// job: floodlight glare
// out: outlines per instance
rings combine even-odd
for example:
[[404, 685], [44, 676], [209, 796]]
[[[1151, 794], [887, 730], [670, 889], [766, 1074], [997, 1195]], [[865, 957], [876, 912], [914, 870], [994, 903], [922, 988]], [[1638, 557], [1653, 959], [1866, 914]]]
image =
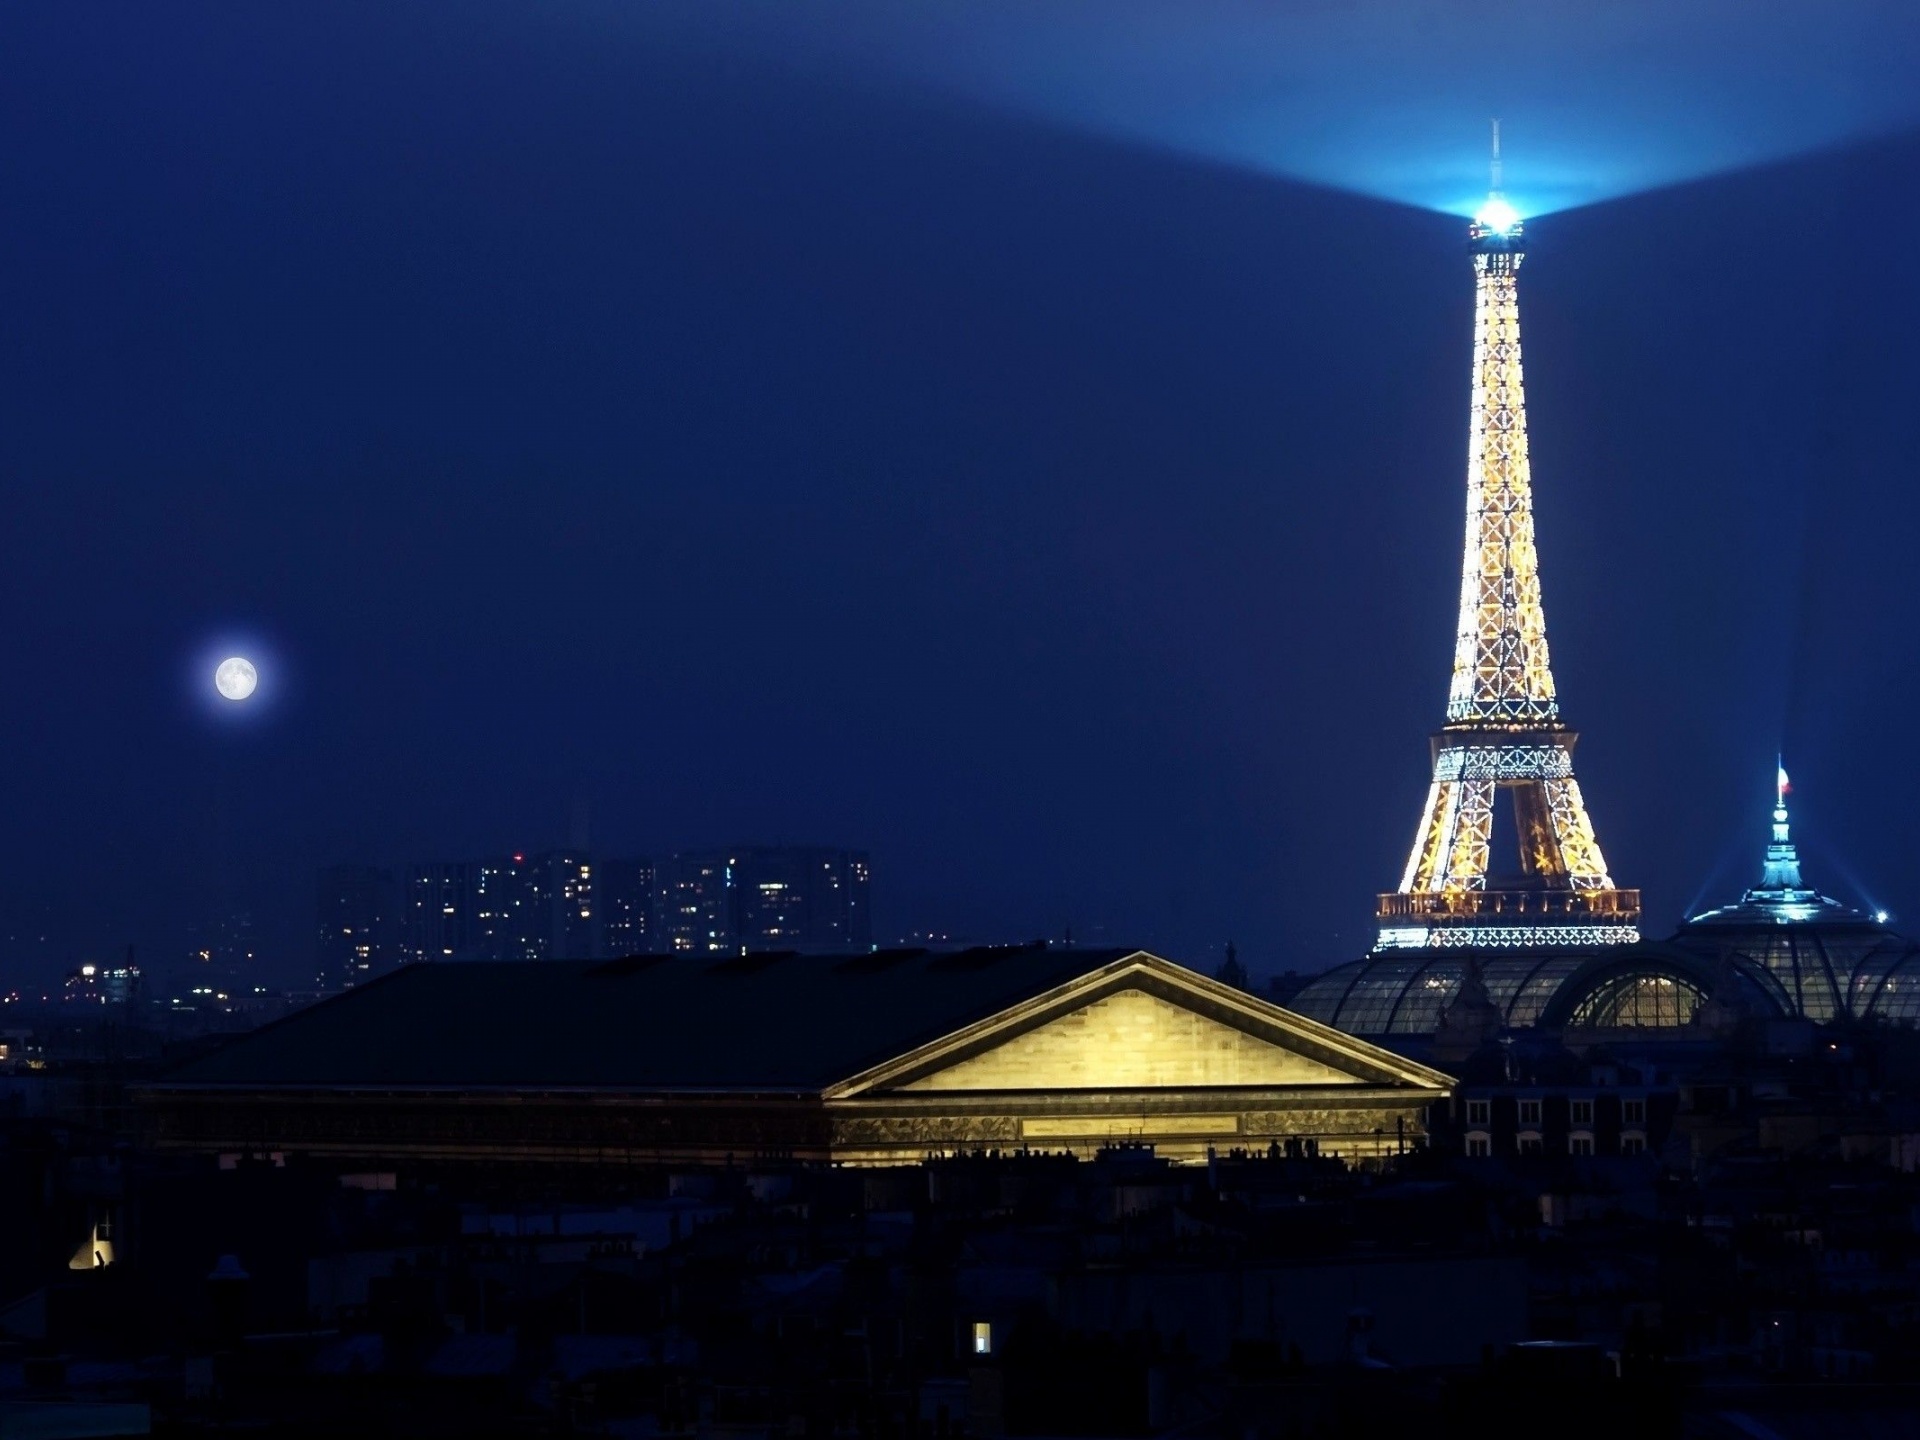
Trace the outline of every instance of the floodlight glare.
[[1490, 232], [1502, 235], [1512, 234], [1520, 225], [1521, 217], [1514, 207], [1499, 195], [1492, 195], [1480, 208], [1475, 216], [1476, 222]]

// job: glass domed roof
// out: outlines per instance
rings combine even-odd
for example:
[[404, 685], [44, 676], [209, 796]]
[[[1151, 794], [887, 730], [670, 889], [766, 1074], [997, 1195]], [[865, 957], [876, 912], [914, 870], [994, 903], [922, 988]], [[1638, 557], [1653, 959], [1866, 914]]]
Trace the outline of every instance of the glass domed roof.
[[[1288, 1003], [1291, 1009], [1354, 1035], [1430, 1035], [1436, 1028], [1442, 1010], [1457, 992], [1465, 973], [1467, 955], [1457, 948], [1383, 952], [1336, 968], [1311, 981]], [[1509, 1028], [1535, 1026], [1568, 979], [1599, 960], [1619, 958], [1610, 946], [1605, 952], [1591, 948], [1475, 952], [1490, 1000], [1502, 1011]]]
[[[1460, 988], [1469, 954], [1478, 962], [1488, 995], [1512, 1030], [1537, 1026], [1613, 1029], [1673, 1029], [1684, 1027], [1714, 990], [1717, 974], [1708, 959], [1670, 944], [1643, 943], [1632, 946], [1522, 951], [1466, 951], [1457, 949], [1383, 952], [1337, 967], [1312, 980], [1289, 1001], [1289, 1008], [1352, 1034], [1377, 1037], [1433, 1035], [1444, 1009]], [[1777, 985], [1755, 967], [1737, 961], [1730, 967], [1748, 1001], [1759, 1013], [1784, 1015], [1792, 1009]], [[1920, 964], [1906, 986], [1911, 986], [1913, 1004], [1920, 1009]]]

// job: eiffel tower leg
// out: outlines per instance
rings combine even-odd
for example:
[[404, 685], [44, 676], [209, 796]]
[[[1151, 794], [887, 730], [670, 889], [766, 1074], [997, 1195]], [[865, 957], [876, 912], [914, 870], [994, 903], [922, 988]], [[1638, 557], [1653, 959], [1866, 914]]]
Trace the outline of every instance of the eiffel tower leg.
[[1542, 781], [1550, 820], [1561, 859], [1573, 890], [1609, 890], [1613, 887], [1576, 779], [1568, 776]]
[[1430, 786], [1418, 832], [1399, 886], [1400, 893], [1427, 892], [1437, 888], [1436, 878], [1448, 849], [1458, 797], [1456, 783], [1435, 780]]
[[1445, 873], [1438, 888], [1450, 891], [1483, 889], [1486, 883], [1496, 787], [1490, 778], [1455, 781], [1459, 794], [1452, 834], [1449, 838]]
[[1495, 787], [1490, 779], [1435, 780], [1430, 788], [1419, 832], [1402, 879], [1400, 893], [1431, 893], [1483, 887], [1487, 870]]

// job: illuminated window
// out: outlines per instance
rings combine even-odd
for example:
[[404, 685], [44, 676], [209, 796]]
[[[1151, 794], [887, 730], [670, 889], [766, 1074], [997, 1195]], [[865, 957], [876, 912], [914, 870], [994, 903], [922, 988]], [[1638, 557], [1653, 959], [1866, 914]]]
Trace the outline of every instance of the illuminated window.
[[1538, 1099], [1524, 1099], [1519, 1102], [1519, 1123], [1523, 1125], [1537, 1125], [1541, 1124], [1542, 1102]]
[[992, 1353], [992, 1328], [989, 1322], [980, 1321], [973, 1324], [972, 1331], [972, 1350], [975, 1355], [988, 1355]]
[[1593, 1124], [1594, 1102], [1590, 1099], [1575, 1099], [1570, 1102], [1570, 1122], [1575, 1125], [1589, 1125]]
[[1485, 1126], [1490, 1123], [1490, 1101], [1483, 1099], [1467, 1101], [1467, 1120], [1470, 1125]]

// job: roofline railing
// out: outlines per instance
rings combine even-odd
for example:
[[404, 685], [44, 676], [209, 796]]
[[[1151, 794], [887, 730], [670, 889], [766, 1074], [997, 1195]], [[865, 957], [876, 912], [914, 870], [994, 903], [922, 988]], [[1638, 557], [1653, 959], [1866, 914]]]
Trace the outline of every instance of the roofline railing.
[[1378, 895], [1377, 917], [1382, 920], [1413, 920], [1498, 919], [1530, 920], [1573, 917], [1631, 922], [1641, 915], [1641, 893], [1635, 889], [1543, 890], [1500, 890], [1490, 889], [1408, 893], [1396, 892]]

